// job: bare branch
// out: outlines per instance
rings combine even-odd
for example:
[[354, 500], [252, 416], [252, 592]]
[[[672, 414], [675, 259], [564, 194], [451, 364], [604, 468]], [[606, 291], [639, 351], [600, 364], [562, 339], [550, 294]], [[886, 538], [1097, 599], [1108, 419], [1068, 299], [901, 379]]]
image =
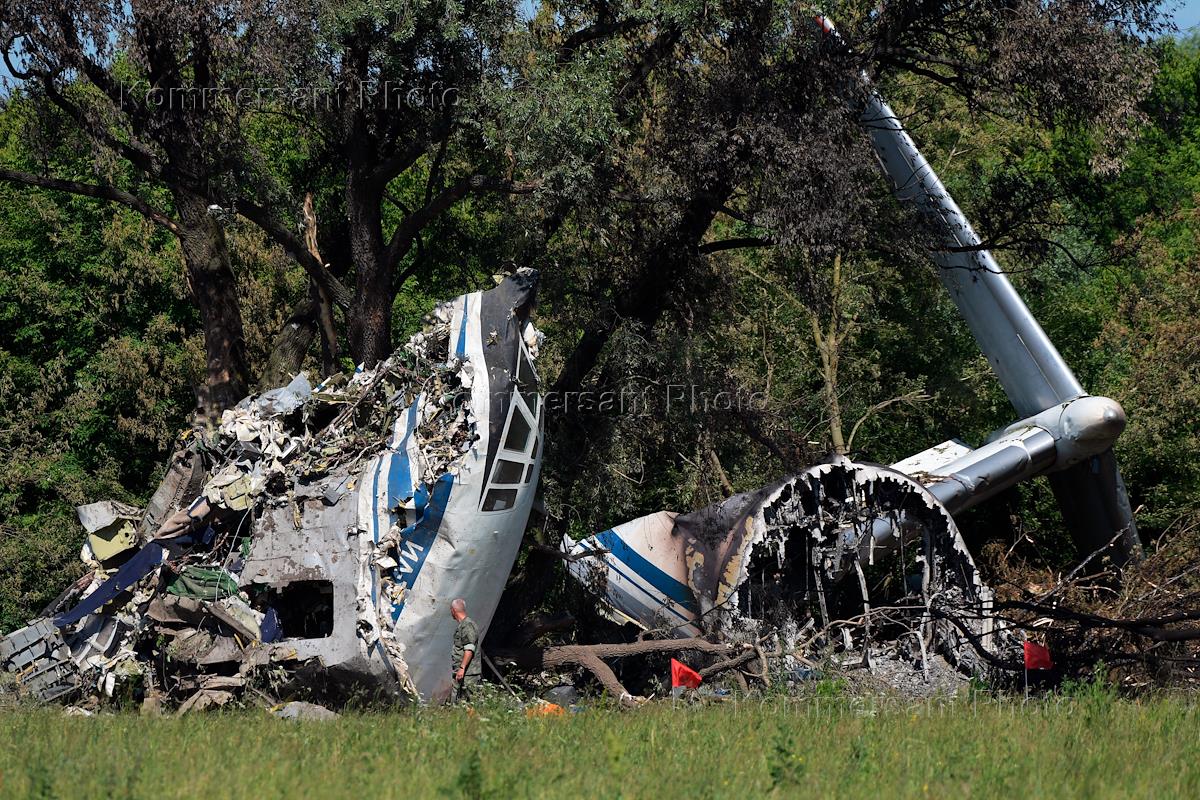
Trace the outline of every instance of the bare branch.
[[523, 648], [492, 653], [498, 659], [503, 659], [527, 671], [553, 670], [567, 666], [580, 666], [592, 673], [606, 690], [626, 705], [634, 705], [638, 702], [626, 689], [603, 659], [663, 653], [675, 653], [689, 650], [725, 656], [739, 648], [735, 645], [715, 643], [699, 638], [641, 641], [637, 642], [585, 645], [565, 645], [542, 648]]
[[573, 563], [586, 558], [591, 558], [606, 555], [610, 553], [609, 549], [600, 548], [585, 551], [575, 554], [571, 554], [565, 553], [559, 549], [545, 544], [534, 542], [529, 545], [530, 549], [534, 550], [558, 557], [567, 563]]
[[766, 238], [756, 237], [740, 237], [706, 243], [699, 246], [696, 251], [701, 254], [709, 254], [726, 250], [745, 248], [774, 247], [776, 242]]
[[351, 293], [325, 267], [308, 249], [303, 242], [286, 229], [265, 209], [247, 200], [240, 199], [234, 204], [238, 213], [255, 223], [290, 254], [336, 305], [344, 309], [349, 307], [351, 300]]
[[[336, 332], [334, 326], [332, 303], [327, 292], [314, 280], [310, 280], [310, 297], [316, 308], [322, 344], [322, 377], [327, 377], [336, 372], [338, 353]], [[317, 222], [312, 193], [308, 192], [305, 197], [302, 211], [306, 246], [311, 255], [320, 263], [325, 264], [318, 247]]]
[[852, 449], [855, 437], [859, 429], [870, 417], [894, 404], [901, 403], [911, 405], [928, 400], [932, 397], [921, 390], [913, 390], [905, 394], [887, 399], [870, 407], [853, 425], [846, 445], [848, 449]]
[[122, 204], [137, 211], [150, 220], [162, 226], [177, 236], [181, 233], [177, 223], [163, 212], [129, 192], [108, 185], [90, 184], [39, 175], [0, 167], [0, 180], [101, 199]]

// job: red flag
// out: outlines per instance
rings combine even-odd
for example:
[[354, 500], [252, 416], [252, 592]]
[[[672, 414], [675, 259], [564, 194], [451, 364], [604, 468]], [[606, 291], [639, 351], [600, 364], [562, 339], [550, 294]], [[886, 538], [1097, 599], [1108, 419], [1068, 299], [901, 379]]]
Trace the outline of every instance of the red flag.
[[671, 670], [672, 688], [682, 686], [694, 689], [699, 687], [702, 678], [700, 674], [672, 657], [671, 662]]
[[1052, 669], [1054, 665], [1051, 656], [1049, 649], [1041, 645], [1026, 640], [1023, 645], [1024, 659], [1024, 665], [1026, 670], [1035, 669]]

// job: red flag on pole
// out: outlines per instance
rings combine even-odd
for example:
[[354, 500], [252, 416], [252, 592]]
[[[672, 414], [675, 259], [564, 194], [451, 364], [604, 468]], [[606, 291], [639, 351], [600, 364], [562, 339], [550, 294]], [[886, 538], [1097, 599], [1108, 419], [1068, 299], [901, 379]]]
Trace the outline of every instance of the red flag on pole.
[[1052, 669], [1054, 665], [1051, 656], [1049, 649], [1041, 645], [1026, 640], [1023, 645], [1024, 659], [1024, 665], [1026, 670], [1037, 669]]
[[700, 674], [672, 657], [670, 664], [671, 664], [671, 672], [672, 688], [682, 686], [693, 689], [698, 688], [702, 681], [702, 678]]

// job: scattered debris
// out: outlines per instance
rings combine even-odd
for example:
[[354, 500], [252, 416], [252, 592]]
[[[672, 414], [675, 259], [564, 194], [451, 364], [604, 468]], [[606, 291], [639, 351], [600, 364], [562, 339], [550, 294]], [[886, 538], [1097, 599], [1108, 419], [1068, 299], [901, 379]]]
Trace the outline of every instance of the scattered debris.
[[88, 534], [80, 558], [89, 565], [111, 563], [121, 555], [137, 546], [138, 539], [136, 526], [143, 514], [140, 509], [113, 501], [104, 501], [81, 506], [76, 509], [79, 520]]
[[562, 706], [554, 703], [539, 699], [532, 702], [526, 706], [525, 711], [526, 718], [530, 718], [561, 717], [566, 715], [566, 709]]
[[18, 675], [22, 689], [35, 698], [45, 701], [55, 700], [72, 694], [80, 685], [77, 667], [59, 632], [48, 619], [42, 618], [0, 640], [0, 660], [5, 664], [7, 671]]
[[[568, 561], [568, 568], [578, 580], [602, 595], [612, 616], [658, 634], [679, 637], [705, 636], [720, 641], [770, 647], [784, 671], [813, 666], [813, 658], [831, 656], [837, 665], [873, 668], [886, 662], [901, 662], [908, 674], [929, 676], [933, 658], [942, 658], [966, 678], [990, 674], [992, 662], [1016, 642], [1011, 635], [995, 629], [991, 612], [992, 593], [983, 583], [951, 515], [922, 485], [898, 471], [839, 458], [752, 493], [734, 496], [719, 504], [684, 516], [661, 511], [577, 542], [564, 538], [563, 550], [573, 556], [592, 555]], [[761, 675], [769, 673], [764, 656]]]
[[579, 693], [574, 686], [569, 684], [555, 687], [542, 695], [542, 699], [549, 702], [565, 708], [573, 706], [579, 702]]
[[[496, 663], [513, 666], [529, 673], [552, 672], [567, 668], [581, 667], [590, 673], [604, 690], [626, 707], [637, 706], [647, 699], [630, 693], [605, 660], [689, 651], [722, 656], [746, 652], [752, 657], [758, 652], [749, 646], [710, 642], [701, 638], [651, 640], [623, 643], [583, 645], [531, 646], [494, 652]], [[739, 658], [734, 656], [701, 671], [705, 677], [737, 666], [744, 662]]]
[[179, 704], [177, 713], [225, 706], [255, 679], [331, 693], [356, 686], [387, 694], [434, 699], [451, 688], [446, 662], [453, 625], [447, 607], [453, 597], [465, 597], [475, 619], [486, 629], [515, 558], [529, 515], [540, 469], [543, 411], [534, 364], [542, 337], [530, 323], [537, 273], [523, 269], [495, 286], [436, 306], [423, 329], [376, 367], [332, 376], [314, 387], [302, 372], [282, 387], [246, 399], [224, 413], [216, 431], [188, 433], [146, 511], [110, 501], [79, 507], [87, 539], [81, 555], [92, 572], [69, 588], [30, 625], [0, 640], [0, 665], [15, 676], [20, 690], [40, 699], [66, 701], [92, 692], [109, 696], [128, 691]]
[[227, 691], [214, 689], [203, 689], [195, 693], [180, 705], [176, 711], [176, 717], [192, 712], [208, 710], [221, 707], [231, 702], [234, 698], [233, 694]]
[[272, 715], [278, 718], [298, 721], [309, 720], [327, 720], [339, 718], [339, 714], [321, 705], [300, 701], [291, 701], [271, 711]]

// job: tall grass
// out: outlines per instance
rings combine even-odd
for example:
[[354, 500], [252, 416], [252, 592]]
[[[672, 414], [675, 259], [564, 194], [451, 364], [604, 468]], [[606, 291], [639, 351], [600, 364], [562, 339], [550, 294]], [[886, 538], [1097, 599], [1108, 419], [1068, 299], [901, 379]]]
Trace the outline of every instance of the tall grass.
[[493, 797], [701, 798], [714, 797], [1200, 797], [1200, 712], [1186, 697], [1133, 702], [1086, 693], [1074, 698], [1036, 702], [968, 700], [914, 704], [834, 698], [745, 700], [713, 706], [659, 704], [628, 713], [598, 707], [559, 718], [533, 719], [495, 702], [474, 713], [459, 709], [347, 714], [332, 722], [289, 723], [252, 710], [164, 719], [122, 714], [77, 719], [49, 709], [0, 712], [0, 797], [260, 798]]

